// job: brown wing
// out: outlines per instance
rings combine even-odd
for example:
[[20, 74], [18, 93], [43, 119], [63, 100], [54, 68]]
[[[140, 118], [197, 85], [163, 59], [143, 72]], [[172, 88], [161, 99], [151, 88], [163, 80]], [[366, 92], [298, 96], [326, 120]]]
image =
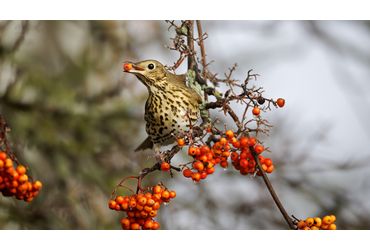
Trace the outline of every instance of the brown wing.
[[176, 75], [169, 72], [167, 72], [167, 81], [174, 84], [182, 85], [186, 86], [186, 75], [184, 74], [180, 75]]

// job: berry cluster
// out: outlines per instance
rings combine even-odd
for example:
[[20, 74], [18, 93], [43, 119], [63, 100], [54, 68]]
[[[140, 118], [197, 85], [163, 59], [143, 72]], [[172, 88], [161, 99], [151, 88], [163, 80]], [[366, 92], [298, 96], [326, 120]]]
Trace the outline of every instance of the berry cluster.
[[[191, 163], [191, 167], [183, 167], [183, 174], [184, 176], [191, 179], [196, 182], [206, 178], [210, 174], [214, 173], [215, 169], [214, 167], [218, 164], [223, 168], [227, 168], [229, 164], [227, 159], [231, 158], [231, 162], [235, 169], [237, 169], [242, 175], [251, 174], [256, 174], [261, 175], [261, 172], [257, 169], [255, 160], [254, 159], [252, 151], [257, 155], [263, 170], [267, 173], [272, 173], [274, 170], [272, 159], [263, 157], [261, 154], [265, 149], [262, 145], [258, 144], [256, 138], [241, 136], [238, 140], [235, 136], [234, 132], [228, 129], [223, 136], [210, 147], [206, 145], [195, 146], [197, 145], [188, 146], [188, 155], [194, 158]], [[178, 141], [178, 146], [185, 146], [185, 140], [181, 137]], [[164, 162], [161, 165], [161, 169], [165, 170], [169, 169], [169, 164]]]
[[29, 202], [33, 200], [33, 198], [37, 196], [43, 184], [39, 181], [32, 182], [27, 174], [27, 170], [25, 166], [19, 165], [15, 167], [13, 161], [8, 156], [5, 152], [0, 151], [0, 192], [5, 196], [15, 196], [19, 200], [23, 200]]
[[260, 163], [263, 170], [267, 173], [272, 173], [274, 170], [274, 166], [272, 160], [269, 158], [265, 158], [260, 154], [265, 150], [263, 146], [257, 143], [256, 138], [252, 137], [247, 138], [243, 136], [239, 138], [239, 139], [235, 146], [238, 150], [233, 152], [231, 155], [232, 164], [236, 170], [238, 170], [242, 175], [253, 174], [261, 175], [261, 172], [257, 168], [257, 164], [252, 152], [252, 150], [258, 155], [258, 159]]
[[132, 230], [144, 229], [148, 230], [151, 229], [155, 230], [160, 228], [160, 224], [154, 220], [160, 207], [162, 203], [167, 203], [171, 199], [176, 197], [176, 191], [170, 191], [162, 185], [156, 185], [147, 191], [132, 195], [128, 196], [117, 196], [109, 201], [109, 208], [113, 210], [126, 212], [127, 217], [121, 219], [121, 225], [123, 229], [127, 230], [131, 229]]
[[296, 221], [296, 225], [298, 230], [336, 230], [336, 224], [333, 223], [337, 220], [335, 215], [327, 215], [322, 218], [318, 217], [310, 218], [312, 217], [306, 218], [308, 219]]

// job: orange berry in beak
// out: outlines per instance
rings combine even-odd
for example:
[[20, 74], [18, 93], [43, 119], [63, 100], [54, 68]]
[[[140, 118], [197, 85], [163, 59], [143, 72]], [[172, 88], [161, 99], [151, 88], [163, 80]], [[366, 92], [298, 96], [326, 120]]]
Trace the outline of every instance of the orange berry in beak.
[[128, 72], [129, 71], [133, 68], [132, 64], [130, 63], [124, 63], [123, 67], [124, 71]]

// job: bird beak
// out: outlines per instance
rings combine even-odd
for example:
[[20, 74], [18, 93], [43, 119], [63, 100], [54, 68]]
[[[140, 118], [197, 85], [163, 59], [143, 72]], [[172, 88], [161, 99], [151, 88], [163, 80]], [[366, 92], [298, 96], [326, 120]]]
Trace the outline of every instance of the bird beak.
[[146, 70], [142, 67], [130, 62], [128, 62], [123, 64], [123, 68], [124, 72], [133, 73], [140, 73], [138, 72], [143, 71]]

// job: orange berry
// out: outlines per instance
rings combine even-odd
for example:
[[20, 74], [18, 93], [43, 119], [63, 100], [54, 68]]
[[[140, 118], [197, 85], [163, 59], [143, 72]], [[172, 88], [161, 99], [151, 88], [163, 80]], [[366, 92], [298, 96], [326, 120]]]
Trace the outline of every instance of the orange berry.
[[267, 166], [264, 164], [262, 164], [261, 167], [266, 173], [267, 170]]
[[256, 153], [256, 154], [260, 154], [264, 151], [264, 147], [261, 145], [256, 145], [254, 148], [254, 149]]
[[320, 228], [323, 230], [328, 230], [330, 225], [332, 224], [322, 224]]
[[7, 158], [5, 161], [5, 167], [9, 168], [13, 167], [13, 161], [11, 159]]
[[197, 172], [193, 172], [195, 173], [192, 173], [191, 179], [192, 177], [193, 181], [198, 182], [200, 181], [201, 177], [199, 173]]
[[252, 111], [253, 115], [257, 116], [260, 115], [260, 109], [258, 107], [254, 107]]
[[306, 225], [305, 221], [301, 220], [297, 223], [297, 228], [300, 229], [302, 229], [306, 227]]
[[171, 199], [176, 197], [176, 192], [174, 191], [170, 191], [170, 197]]
[[129, 229], [130, 227], [130, 220], [127, 218], [123, 218], [122, 220], [121, 218], [120, 224], [121, 222], [122, 229]]
[[139, 216], [138, 217], [144, 218], [148, 217], [149, 213], [145, 211], [141, 211]]
[[240, 146], [240, 142], [238, 141], [234, 142], [232, 144], [234, 148], [239, 148]]
[[209, 147], [205, 145], [204, 145], [200, 148], [201, 154], [206, 154], [210, 152], [211, 151]]
[[161, 193], [156, 193], [158, 194], [154, 194], [153, 197], [154, 200], [157, 201], [161, 200]]
[[123, 196], [117, 196], [115, 199], [116, 203], [121, 205], [122, 204], [124, 200]]
[[109, 208], [114, 210], [115, 209], [117, 204], [114, 200], [110, 200], [108, 204]]
[[322, 225], [322, 221], [321, 218], [317, 217], [315, 217], [314, 220], [314, 226], [320, 227]]
[[248, 166], [248, 162], [249, 164], [248, 160], [244, 159], [241, 159], [239, 162], [240, 167], [243, 168], [247, 168]]
[[155, 202], [153, 199], [149, 198], [147, 201], [146, 205], [151, 207], [152, 206], [156, 203]]
[[151, 217], [155, 217], [157, 214], [157, 210], [153, 210], [149, 212], [149, 216]]
[[228, 162], [226, 161], [221, 161], [220, 164], [221, 167], [226, 168], [228, 167]]
[[281, 98], [278, 98], [276, 102], [276, 103], [281, 109], [285, 104], [285, 99]]
[[231, 130], [227, 130], [225, 134], [229, 139], [233, 138], [234, 136], [234, 132]]
[[169, 191], [165, 190], [161, 193], [161, 197], [164, 199], [168, 199], [170, 196], [170, 195]]
[[162, 162], [161, 165], [161, 170], [164, 171], [169, 171], [171, 167], [170, 168], [170, 164], [166, 162]]
[[203, 163], [199, 161], [196, 161], [192, 164], [193, 168], [194, 168], [198, 170], [199, 171], [203, 171], [204, 167]]
[[[266, 158], [263, 160], [264, 165], [265, 163], [267, 167], [271, 166], [273, 164], [271, 159], [270, 158]], [[262, 163], [262, 160], [260, 160], [261, 161]]]
[[144, 224], [144, 228], [147, 229], [152, 229], [153, 225], [153, 221], [151, 220], [146, 220]]
[[331, 230], [336, 230], [337, 228], [336, 224], [330, 224], [328, 229]]
[[42, 187], [42, 183], [39, 181], [35, 181], [33, 184], [33, 188], [36, 190], [40, 190]]
[[147, 198], [143, 197], [141, 197], [138, 201], [138, 203], [142, 206], [146, 205], [147, 201]]
[[0, 151], [0, 159], [4, 161], [6, 160], [7, 156], [8, 155], [4, 152]]
[[314, 219], [312, 218], [307, 218], [305, 221], [306, 225], [309, 227], [311, 227], [314, 223]]
[[124, 71], [126, 71], [126, 72], [131, 70], [133, 67], [134, 66], [130, 63], [124, 63], [123, 66]]
[[228, 142], [226, 138], [222, 137], [219, 141], [221, 145], [226, 145]]
[[137, 223], [133, 223], [130, 225], [130, 229], [133, 230], [139, 230], [140, 229], [140, 225]]
[[201, 154], [200, 148], [196, 147], [198, 148], [195, 148], [195, 155], [198, 156]]
[[22, 175], [26, 173], [26, 168], [24, 166], [20, 165], [18, 166], [17, 166], [16, 170], [19, 175]]
[[123, 203], [121, 205], [121, 209], [126, 211], [127, 210], [129, 205], [127, 201], [123, 201]]
[[189, 146], [188, 153], [189, 155], [194, 156], [195, 156], [197, 152], [196, 148], [191, 146], [190, 148]]
[[200, 177], [201, 179], [205, 179], [207, 176], [208, 175], [206, 171], [204, 171], [200, 173]]
[[316, 226], [312, 226], [311, 229], [312, 230], [320, 230], [320, 228]]
[[213, 167], [211, 168], [207, 168], [206, 171], [207, 174], [213, 174], [215, 172], [215, 168]]
[[159, 229], [160, 228], [160, 224], [158, 222], [154, 221], [153, 224], [152, 229], [155, 230]]
[[333, 224], [336, 220], [336, 216], [334, 215], [330, 215], [332, 222]]
[[127, 214], [127, 216], [131, 218], [135, 217], [135, 212], [131, 211], [128, 211]]
[[237, 138], [233, 137], [229, 139], [231, 144], [233, 144], [237, 142], [239, 140]]
[[157, 185], [153, 187], [153, 190], [154, 194], [158, 194], [162, 192], [162, 190], [161, 186]]
[[183, 171], [183, 173], [184, 177], [189, 178], [191, 177], [193, 172], [188, 168], [185, 168]]
[[272, 173], [274, 170], [274, 165], [270, 165], [272, 166], [268, 166], [266, 170], [267, 173]]
[[248, 146], [252, 147], [253, 146], [257, 143], [257, 141], [255, 137], [252, 137], [248, 138]]
[[25, 174], [24, 173], [23, 175], [19, 176], [19, 180], [18, 178], [19, 182], [24, 182], [28, 181], [28, 176]]
[[231, 151], [224, 151], [222, 154], [223, 157], [229, 157], [231, 153], [229, 152]]
[[200, 155], [200, 157], [198, 157], [199, 160], [203, 162], [207, 162], [208, 160], [208, 159], [207, 155], [203, 154], [204, 155]]
[[137, 204], [135, 199], [133, 198], [132, 198], [129, 203], [129, 207], [132, 208], [136, 207]]
[[177, 141], [178, 146], [182, 147], [183, 146], [185, 145], [185, 140], [183, 138], [179, 138]]
[[143, 208], [146, 212], [151, 213], [149, 212], [153, 210], [152, 207], [148, 206], [147, 206], [146, 206]]
[[239, 139], [240, 147], [242, 147], [243, 148], [248, 146], [248, 138], [246, 137], [242, 137]]
[[328, 215], [329, 216], [324, 216], [322, 220], [323, 224], [324, 224], [328, 225], [333, 223], [332, 217]]
[[158, 202], [154, 202], [156, 203], [152, 206], [153, 210], [158, 210], [160, 207], [160, 203]]
[[237, 161], [239, 157], [239, 154], [236, 152], [232, 152], [231, 155], [231, 160], [233, 161]]

